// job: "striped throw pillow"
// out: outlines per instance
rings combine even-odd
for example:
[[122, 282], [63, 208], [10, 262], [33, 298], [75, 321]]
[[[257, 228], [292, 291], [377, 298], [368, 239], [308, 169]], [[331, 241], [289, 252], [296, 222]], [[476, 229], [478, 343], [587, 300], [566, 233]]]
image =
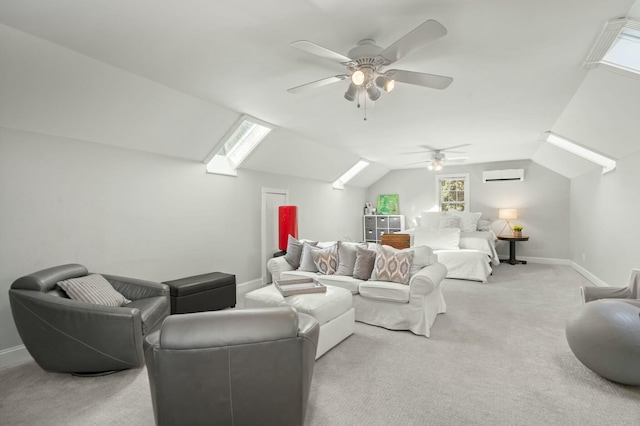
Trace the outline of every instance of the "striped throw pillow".
[[120, 293], [114, 289], [112, 285], [102, 276], [98, 274], [91, 274], [87, 276], [60, 281], [56, 284], [64, 290], [70, 299], [98, 305], [111, 306], [123, 306], [131, 302]]

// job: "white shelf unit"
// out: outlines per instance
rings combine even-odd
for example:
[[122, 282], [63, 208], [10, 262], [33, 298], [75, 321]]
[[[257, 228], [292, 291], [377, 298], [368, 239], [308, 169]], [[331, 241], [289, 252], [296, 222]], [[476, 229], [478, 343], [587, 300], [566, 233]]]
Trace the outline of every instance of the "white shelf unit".
[[363, 220], [363, 229], [364, 241], [376, 243], [380, 243], [382, 233], [392, 233], [402, 231], [405, 229], [405, 215], [364, 215]]

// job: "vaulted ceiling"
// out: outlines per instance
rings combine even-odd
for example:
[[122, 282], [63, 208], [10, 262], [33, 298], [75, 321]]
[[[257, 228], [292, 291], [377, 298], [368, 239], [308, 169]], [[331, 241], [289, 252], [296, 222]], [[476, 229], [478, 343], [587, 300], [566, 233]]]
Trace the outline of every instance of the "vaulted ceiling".
[[[332, 181], [361, 157], [375, 164], [352, 183], [366, 187], [389, 170], [423, 165], [408, 165], [428, 158], [427, 154], [406, 154], [425, 144], [437, 148], [469, 144], [464, 150], [469, 163], [530, 159], [572, 178], [594, 166], [541, 142], [543, 132], [552, 130], [617, 159], [638, 149], [629, 138], [640, 133], [640, 128], [629, 109], [637, 112], [640, 95], [640, 81], [601, 70], [587, 71], [581, 66], [607, 20], [640, 12], [631, 0], [546, 0], [523, 2], [508, 0], [395, 0], [238, 0], [226, 2], [203, 0], [114, 0], [97, 2], [81, 0], [0, 0], [0, 23], [171, 89], [212, 107], [207, 112], [173, 114], [183, 132], [158, 135], [154, 144], [107, 137], [92, 142], [109, 143], [201, 161], [242, 112], [278, 126], [242, 167]], [[294, 40], [308, 40], [344, 55], [361, 39], [370, 38], [384, 48], [430, 18], [445, 25], [449, 34], [393, 64], [398, 68], [454, 77], [452, 85], [441, 91], [399, 83], [392, 93], [383, 93], [378, 102], [366, 102], [366, 111], [343, 98], [348, 80], [300, 94], [287, 93], [288, 88], [344, 72], [344, 67], [289, 47]], [[216, 125], [205, 132], [184, 130], [208, 120]]]

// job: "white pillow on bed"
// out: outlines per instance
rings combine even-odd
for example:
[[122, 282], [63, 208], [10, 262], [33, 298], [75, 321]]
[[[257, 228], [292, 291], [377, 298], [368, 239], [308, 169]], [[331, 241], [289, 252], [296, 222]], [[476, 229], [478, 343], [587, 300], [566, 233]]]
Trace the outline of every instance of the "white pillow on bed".
[[481, 212], [475, 213], [464, 212], [454, 211], [447, 212], [458, 217], [459, 221], [459, 227], [462, 232], [475, 232], [477, 229], [477, 224], [482, 214]]
[[440, 225], [440, 218], [441, 212], [428, 212], [426, 211], [421, 213], [419, 224], [418, 223], [417, 227], [422, 227], [432, 229], [439, 229]]
[[426, 246], [430, 247], [434, 250], [455, 250], [459, 249], [460, 237], [460, 229], [456, 228], [432, 229], [421, 227], [415, 229], [414, 242], [414, 246]]

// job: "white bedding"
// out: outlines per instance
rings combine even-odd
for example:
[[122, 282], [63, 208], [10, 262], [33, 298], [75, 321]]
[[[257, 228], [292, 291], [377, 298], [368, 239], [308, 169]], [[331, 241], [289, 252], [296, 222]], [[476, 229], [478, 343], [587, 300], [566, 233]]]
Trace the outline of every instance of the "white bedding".
[[460, 237], [460, 249], [469, 249], [482, 251], [488, 255], [491, 261], [494, 266], [500, 263], [496, 250], [495, 245], [497, 238], [493, 231], [478, 231], [474, 232], [461, 232]]
[[485, 283], [487, 282], [487, 278], [492, 272], [488, 256], [482, 251], [470, 249], [461, 249], [459, 250], [436, 250], [432, 251], [438, 256], [438, 261], [447, 267], [447, 271], [446, 278], [460, 279], [478, 281]]
[[[488, 277], [492, 271], [492, 265], [495, 266], [500, 263], [496, 250], [495, 245], [497, 238], [493, 231], [476, 231], [474, 232], [460, 232], [459, 250], [433, 250], [434, 254], [438, 255], [439, 262], [445, 265], [448, 269], [447, 278], [465, 279], [469, 280], [480, 281], [486, 283]], [[412, 246], [415, 229], [409, 229], [402, 232], [412, 235]]]

